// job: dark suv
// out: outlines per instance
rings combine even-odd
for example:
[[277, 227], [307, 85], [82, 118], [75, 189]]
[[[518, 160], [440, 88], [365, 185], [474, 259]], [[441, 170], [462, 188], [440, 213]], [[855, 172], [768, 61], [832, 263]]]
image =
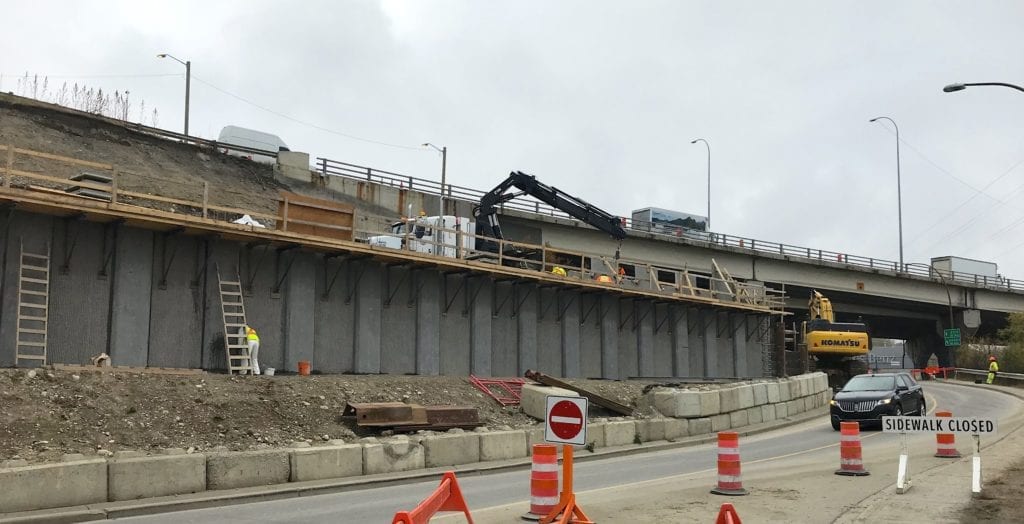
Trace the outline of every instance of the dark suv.
[[836, 430], [840, 430], [840, 421], [857, 421], [863, 426], [869, 423], [881, 425], [881, 416], [924, 415], [927, 410], [922, 388], [909, 374], [902, 373], [879, 373], [858, 375], [850, 379], [840, 391], [836, 392], [830, 403], [831, 426]]

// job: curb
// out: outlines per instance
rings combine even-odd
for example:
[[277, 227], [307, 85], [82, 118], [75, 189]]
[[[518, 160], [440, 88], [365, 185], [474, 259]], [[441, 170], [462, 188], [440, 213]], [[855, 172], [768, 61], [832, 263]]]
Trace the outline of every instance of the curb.
[[[435, 478], [445, 471], [452, 471], [461, 476], [530, 469], [532, 459], [528, 458], [451, 467], [431, 468], [402, 473], [362, 476], [354, 479], [313, 481], [162, 497], [133, 501], [100, 503], [91, 505], [31, 511], [0, 516], [0, 524], [19, 524], [64, 523], [91, 521], [155, 514], [333, 493], [376, 487], [407, 484]], [[716, 441], [716, 434], [709, 433], [672, 442], [662, 441], [654, 443], [605, 448], [574, 458], [578, 462], [697, 446]], [[734, 430], [742, 436], [754, 435], [803, 423], [827, 414], [827, 405], [780, 420], [747, 426]]]

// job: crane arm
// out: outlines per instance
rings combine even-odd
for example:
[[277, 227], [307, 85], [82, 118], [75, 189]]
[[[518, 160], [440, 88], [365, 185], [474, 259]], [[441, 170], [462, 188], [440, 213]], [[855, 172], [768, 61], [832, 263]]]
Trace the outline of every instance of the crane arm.
[[[500, 226], [497, 219], [497, 211], [500, 204], [523, 194], [529, 195], [586, 223], [608, 234], [617, 240], [621, 240], [626, 237], [626, 232], [622, 227], [619, 218], [580, 199], [540, 182], [533, 176], [515, 170], [501, 183], [482, 197], [479, 203], [474, 209], [474, 217], [476, 221], [478, 234], [498, 239], [503, 239]], [[519, 193], [505, 193], [512, 187], [519, 189]]]

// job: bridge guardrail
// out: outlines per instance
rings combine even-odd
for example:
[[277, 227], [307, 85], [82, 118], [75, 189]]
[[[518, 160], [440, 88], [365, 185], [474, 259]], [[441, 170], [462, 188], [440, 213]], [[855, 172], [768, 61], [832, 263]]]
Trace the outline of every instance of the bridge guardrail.
[[[890, 271], [898, 274], [914, 276], [945, 283], [952, 283], [1002, 291], [1015, 291], [1024, 292], [1024, 280], [1015, 280], [989, 276], [939, 270], [927, 264], [906, 263], [901, 267], [899, 262], [834, 251], [818, 249], [713, 232], [693, 230], [673, 225], [636, 221], [629, 217], [621, 217], [624, 229], [683, 239], [742, 250], [752, 254], [761, 253], [792, 257], [814, 261], [836, 263], [863, 268]], [[485, 191], [449, 184], [442, 188], [440, 182], [342, 162], [321, 157], [316, 157], [317, 169], [324, 176], [336, 176], [375, 183], [392, 187], [414, 190], [428, 194], [440, 195], [443, 189], [445, 198], [461, 200], [472, 203], [479, 202]], [[510, 209], [540, 215], [574, 220], [571, 216], [546, 204], [523, 197], [517, 197], [503, 203], [499, 209]]]
[[[997, 380], [1002, 378], [1013, 380], [1016, 385], [1024, 385], [1024, 374], [1003, 372], [1001, 371], [997, 373]], [[973, 376], [982, 377], [986, 377], [988, 373], [988, 370], [983, 370], [964, 368], [954, 368], [955, 372], [954, 379], [960, 373]]]

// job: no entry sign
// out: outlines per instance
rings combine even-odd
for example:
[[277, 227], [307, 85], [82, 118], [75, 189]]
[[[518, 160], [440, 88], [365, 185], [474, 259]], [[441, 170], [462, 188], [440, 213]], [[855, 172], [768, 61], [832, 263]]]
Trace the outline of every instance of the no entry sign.
[[586, 415], [588, 411], [588, 402], [586, 398], [576, 397], [546, 396], [546, 410], [545, 441], [549, 442], [578, 445], [586, 445]]

